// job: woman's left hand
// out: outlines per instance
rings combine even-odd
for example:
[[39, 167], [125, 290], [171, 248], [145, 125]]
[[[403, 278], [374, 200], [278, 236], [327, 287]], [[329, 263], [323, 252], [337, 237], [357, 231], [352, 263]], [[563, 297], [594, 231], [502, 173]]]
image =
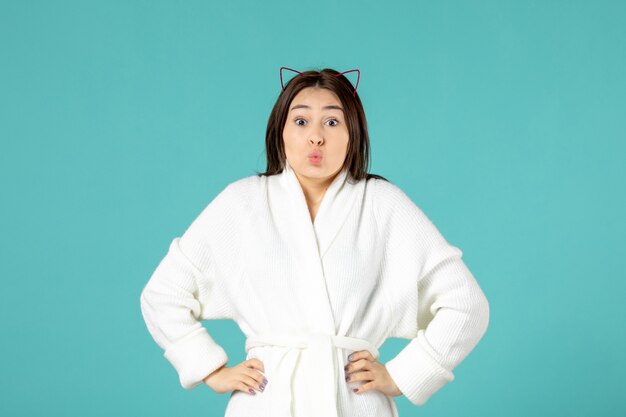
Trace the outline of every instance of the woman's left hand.
[[377, 390], [389, 396], [398, 396], [402, 394], [388, 372], [385, 366], [376, 360], [368, 350], [363, 350], [354, 352], [349, 357], [349, 363], [344, 367], [345, 375], [350, 378], [345, 383], [360, 381], [365, 381], [366, 383], [352, 390], [358, 394], [372, 390]]

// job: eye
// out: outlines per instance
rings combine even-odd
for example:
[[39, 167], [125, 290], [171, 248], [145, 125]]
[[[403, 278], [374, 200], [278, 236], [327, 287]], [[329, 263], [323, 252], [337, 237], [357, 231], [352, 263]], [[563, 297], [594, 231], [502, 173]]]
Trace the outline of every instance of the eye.
[[301, 118], [297, 118], [294, 120], [296, 124], [302, 126], [303, 124], [298, 123], [299, 120], [303, 121], [305, 120]]
[[336, 126], [339, 122], [335, 119], [329, 119], [329, 122], [335, 122], [335, 124], [330, 125], [332, 126]]

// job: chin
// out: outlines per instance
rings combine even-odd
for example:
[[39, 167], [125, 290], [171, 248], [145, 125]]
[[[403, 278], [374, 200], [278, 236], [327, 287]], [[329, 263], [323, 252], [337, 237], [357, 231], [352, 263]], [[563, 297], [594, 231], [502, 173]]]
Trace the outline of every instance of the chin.
[[309, 166], [305, 171], [305, 175], [312, 178], [319, 178], [317, 179], [327, 178], [334, 175], [339, 169], [331, 169], [327, 167], [321, 166]]

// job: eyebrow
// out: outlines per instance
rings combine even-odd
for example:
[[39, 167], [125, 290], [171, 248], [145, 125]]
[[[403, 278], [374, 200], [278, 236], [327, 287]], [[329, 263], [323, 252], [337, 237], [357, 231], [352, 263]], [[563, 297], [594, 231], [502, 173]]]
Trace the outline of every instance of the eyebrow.
[[[335, 109], [340, 110], [343, 112], [343, 108], [339, 106], [335, 105], [331, 105], [323, 107], [323, 110], [331, 109]], [[309, 109], [312, 107], [303, 104], [299, 104], [292, 107], [291, 110], [294, 110], [300, 108], [304, 108]]]

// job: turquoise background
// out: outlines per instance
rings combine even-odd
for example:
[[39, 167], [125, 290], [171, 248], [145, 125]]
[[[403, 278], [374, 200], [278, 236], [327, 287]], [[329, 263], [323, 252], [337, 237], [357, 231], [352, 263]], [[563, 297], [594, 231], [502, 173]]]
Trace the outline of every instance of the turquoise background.
[[[455, 371], [456, 379], [419, 408], [396, 396], [401, 416], [626, 416], [624, 389], [625, 357], [625, 181], [626, 3], [619, 1], [435, 1], [204, 2], [200, 1], [0, 2], [0, 80], [1, 276], [0, 416], [222, 416], [228, 398], [202, 386], [187, 392], [145, 327], [139, 308], [139, 294], [174, 237], [179, 235], [226, 184], [265, 168], [264, 137], [268, 115], [280, 91], [279, 67], [361, 69], [359, 92], [369, 120], [373, 171], [395, 182], [426, 212], [449, 241], [463, 249], [465, 259], [491, 303], [491, 324], [479, 345]], [[204, 323], [230, 355], [229, 367], [245, 359], [243, 335], [231, 320]], [[408, 342], [392, 338], [383, 346], [381, 360], [387, 361]]]

